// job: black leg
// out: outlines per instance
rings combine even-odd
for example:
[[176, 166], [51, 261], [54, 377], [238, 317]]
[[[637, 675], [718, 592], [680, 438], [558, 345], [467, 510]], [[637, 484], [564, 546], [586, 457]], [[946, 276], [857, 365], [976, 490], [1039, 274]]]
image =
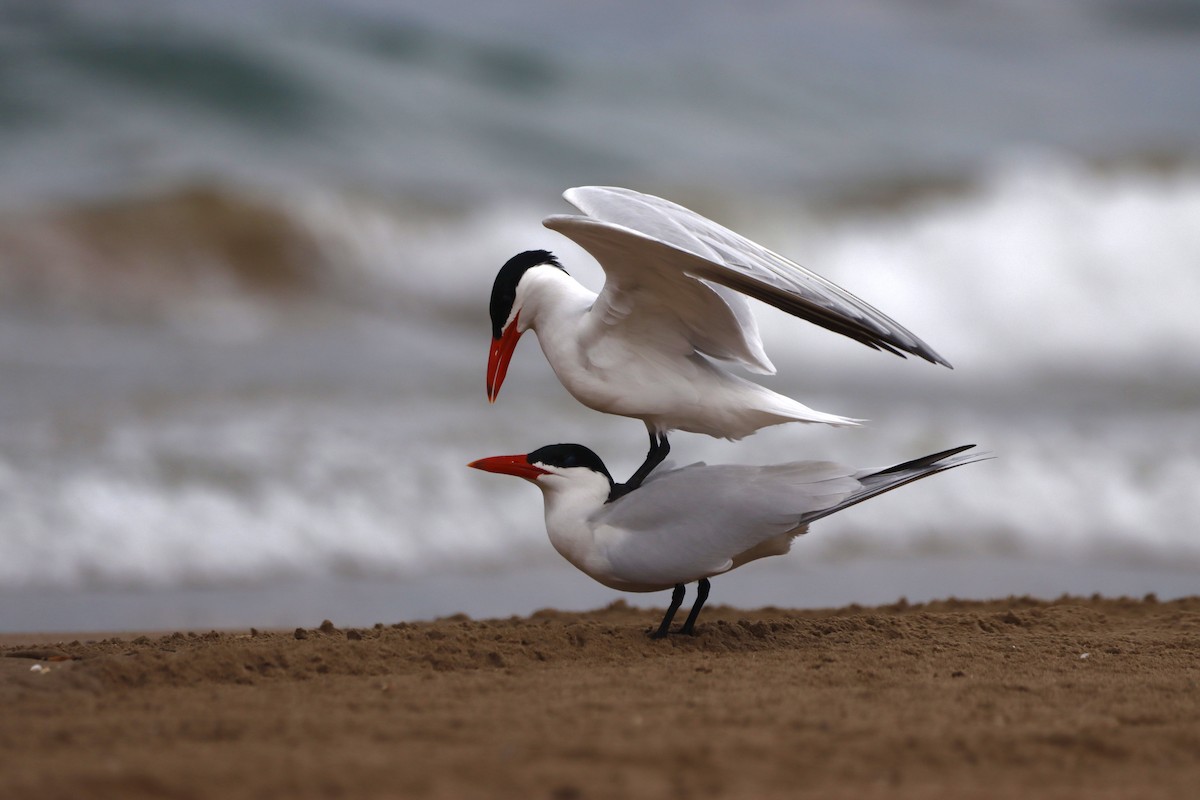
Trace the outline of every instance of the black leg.
[[702, 578], [698, 581], [697, 588], [697, 597], [689, 614], [679, 633], [687, 635], [694, 635], [694, 626], [701, 609], [706, 601], [709, 594], [710, 586], [710, 581], [706, 578]]
[[666, 458], [670, 451], [670, 446], [665, 433], [659, 434], [652, 430], [649, 432], [650, 446], [645, 460], [626, 483], [615, 485], [610, 493], [609, 502], [637, 489], [656, 467]]
[[670, 605], [658, 629], [651, 636], [652, 639], [658, 639], [666, 636], [670, 625], [674, 617], [684, 598], [685, 589], [684, 584], [676, 584], [674, 588]]

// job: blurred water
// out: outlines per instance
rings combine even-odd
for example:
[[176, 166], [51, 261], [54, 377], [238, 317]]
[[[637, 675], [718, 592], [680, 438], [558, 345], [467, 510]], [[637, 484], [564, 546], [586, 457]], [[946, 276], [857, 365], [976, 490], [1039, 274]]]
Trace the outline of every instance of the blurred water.
[[40, 3], [0, 2], [4, 81], [0, 89], [0, 145], [5, 171], [0, 198], [19, 206], [46, 195], [94, 196], [203, 178], [289, 188], [310, 185], [420, 193], [425, 199], [469, 202], [483, 195], [504, 198], [585, 183], [626, 183], [744, 193], [813, 191], [887, 179], [954, 179], [1011, 148], [1048, 147], [1091, 157], [1194, 156], [1200, 136], [1200, 104], [1194, 103], [1200, 14], [1189, 0], [1068, 0], [1048, 6], [1037, 0], [978, 0], [956, 4], [886, 0], [737, 6], [716, 2], [609, 3], [592, 7], [532, 0], [505, 3], [354, 0], [83, 0]]
[[[483, 391], [487, 295], [495, 270], [516, 251], [545, 246], [595, 289], [603, 277], [585, 254], [538, 223], [566, 207], [556, 194], [572, 182], [623, 183], [684, 202], [841, 283], [910, 327], [956, 364], [953, 372], [876, 353], [765, 308], [759, 315], [778, 375], [770, 385], [816, 408], [873, 420], [863, 431], [772, 428], [738, 444], [676, 435], [677, 459], [763, 463], [813, 457], [879, 466], [973, 440], [1001, 457], [906, 488], [822, 522], [748, 591], [731, 575], [728, 601], [824, 604], [965, 593], [1093, 591], [1183, 593], [1200, 574], [1200, 325], [1192, 307], [1200, 293], [1200, 105], [1184, 102], [1200, 63], [1192, 4], [1038, 3], [770, 5], [735, 11], [711, 3], [571, 9], [533, 0], [512, 4], [256, 3], [0, 3], [0, 497], [0, 628], [254, 624], [246, 603], [277, 624], [311, 624], [315, 606], [342, 622], [394, 606], [398, 615], [506, 613], [612, 595], [561, 564], [546, 542], [536, 490], [464, 468], [469, 459], [569, 440], [592, 445], [618, 475], [633, 470], [645, 448], [641, 423], [598, 415], [573, 403], [529, 340], [520, 347], [500, 402], [488, 408]], [[532, 587], [579, 587], [557, 601]]]

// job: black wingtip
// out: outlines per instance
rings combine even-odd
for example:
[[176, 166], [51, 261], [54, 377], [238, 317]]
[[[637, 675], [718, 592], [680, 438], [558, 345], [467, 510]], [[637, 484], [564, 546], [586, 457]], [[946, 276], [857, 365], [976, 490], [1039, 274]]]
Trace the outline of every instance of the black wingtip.
[[[907, 358], [907, 354], [914, 355], [931, 363], [953, 369], [949, 362], [912, 334], [905, 331], [903, 336], [893, 334], [885, 329], [847, 317], [808, 298], [795, 295], [783, 298], [769, 286], [744, 275], [732, 275], [727, 272], [716, 271], [701, 274], [706, 278], [833, 332], [847, 337], [873, 349]], [[902, 331], [898, 323], [888, 320], [891, 325]]]
[[975, 447], [975, 444], [967, 444], [905, 462], [876, 472], [866, 477], [874, 477], [930, 467], [947, 458]]
[[924, 359], [935, 365], [940, 365], [952, 370], [954, 369], [953, 365], [944, 358], [935, 352], [927, 349], [917, 354]]

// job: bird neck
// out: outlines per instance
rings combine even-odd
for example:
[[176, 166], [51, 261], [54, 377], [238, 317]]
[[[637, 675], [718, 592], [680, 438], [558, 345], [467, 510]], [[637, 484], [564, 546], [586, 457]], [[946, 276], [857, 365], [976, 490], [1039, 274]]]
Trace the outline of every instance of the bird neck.
[[596, 294], [586, 288], [560, 268], [543, 265], [529, 269], [521, 280], [518, 290], [521, 330], [530, 329], [538, 332], [577, 324], [595, 300]]
[[580, 569], [591, 574], [590, 561], [595, 558], [594, 545], [594, 533], [590, 518], [607, 500], [611, 487], [611, 480], [598, 472], [588, 476], [580, 477], [567, 481], [548, 476], [539, 479], [538, 484], [543, 489], [546, 527], [552, 546], [566, 559]]

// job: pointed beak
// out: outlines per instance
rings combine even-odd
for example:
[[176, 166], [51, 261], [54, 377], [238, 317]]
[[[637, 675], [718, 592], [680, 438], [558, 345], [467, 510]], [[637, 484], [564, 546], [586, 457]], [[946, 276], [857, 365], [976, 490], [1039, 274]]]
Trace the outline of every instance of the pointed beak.
[[535, 482], [539, 476], [550, 473], [529, 463], [527, 456], [522, 454], [490, 457], [479, 459], [468, 464], [469, 467], [495, 473], [511, 475]]
[[490, 403], [494, 403], [506, 375], [511, 358], [521, 334], [517, 326], [519, 315], [517, 314], [499, 339], [493, 339], [489, 356], [487, 372], [487, 396]]

